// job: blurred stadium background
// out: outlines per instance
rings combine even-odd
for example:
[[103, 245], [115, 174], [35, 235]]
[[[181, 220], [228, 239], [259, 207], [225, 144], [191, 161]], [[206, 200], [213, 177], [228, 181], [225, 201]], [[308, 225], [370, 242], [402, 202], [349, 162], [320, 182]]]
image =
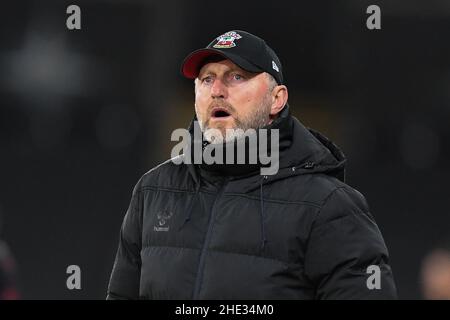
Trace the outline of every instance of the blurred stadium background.
[[[261, 36], [276, 50], [283, 64], [293, 112], [305, 125], [318, 129], [342, 147], [348, 158], [347, 182], [365, 195], [387, 242], [400, 299], [421, 299], [420, 269], [422, 260], [439, 238], [450, 232], [449, 195], [450, 161], [450, 1], [388, 1], [295, 1], [248, 2], [122, 0], [42, 1], [22, 0], [3, 3], [0, 15], [0, 209], [3, 219], [2, 238], [8, 243], [17, 263], [20, 294], [23, 299], [104, 299], [118, 241], [118, 232], [134, 186], [140, 176], [154, 166], [170, 157], [170, 134], [176, 128], [187, 127], [193, 115], [193, 83], [181, 77], [179, 67], [184, 56], [192, 50], [205, 46], [217, 35], [233, 29], [243, 29]], [[80, 265], [82, 273], [82, 291], [66, 289], [66, 267], [72, 264]], [[366, 9], [371, 3], [381, 7], [382, 30], [371, 31], [366, 28]], [[70, 31], [66, 28], [66, 9], [71, 3], [80, 6], [82, 30]]]

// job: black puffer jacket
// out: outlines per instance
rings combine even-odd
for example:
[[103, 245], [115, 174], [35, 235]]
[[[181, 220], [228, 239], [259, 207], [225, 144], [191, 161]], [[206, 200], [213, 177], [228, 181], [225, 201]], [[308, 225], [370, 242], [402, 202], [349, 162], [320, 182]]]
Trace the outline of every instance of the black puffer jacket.
[[[152, 169], [141, 178], [134, 189], [132, 199], [121, 228], [119, 246], [111, 276], [107, 295], [107, 299], [389, 299], [396, 298], [396, 291], [388, 258], [388, 252], [381, 234], [361, 193], [344, 183], [345, 158], [340, 150], [324, 136], [306, 128], [295, 118], [291, 116], [287, 105], [270, 127], [280, 129], [280, 168], [277, 174], [263, 177], [252, 166], [235, 168], [224, 165], [220, 166], [176, 165], [170, 160]], [[376, 284], [377, 270], [367, 269], [373, 264], [379, 271], [379, 288], [367, 284]]]

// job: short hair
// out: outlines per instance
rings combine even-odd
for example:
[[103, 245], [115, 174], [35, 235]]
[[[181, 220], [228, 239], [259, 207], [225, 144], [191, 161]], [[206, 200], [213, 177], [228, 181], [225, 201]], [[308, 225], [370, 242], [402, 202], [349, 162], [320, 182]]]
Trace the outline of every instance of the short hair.
[[269, 89], [270, 93], [277, 85], [278, 87], [278, 84], [274, 77], [271, 74], [267, 73], [265, 74], [267, 75], [269, 82]]

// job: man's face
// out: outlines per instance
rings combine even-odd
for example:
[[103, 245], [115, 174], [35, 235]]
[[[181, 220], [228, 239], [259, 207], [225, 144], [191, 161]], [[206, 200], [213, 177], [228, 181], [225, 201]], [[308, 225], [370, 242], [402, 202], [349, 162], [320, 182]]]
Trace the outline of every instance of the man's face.
[[201, 69], [196, 81], [195, 92], [195, 109], [200, 126], [205, 135], [206, 139], [211, 141], [207, 133], [208, 129], [219, 129], [225, 139], [226, 129], [239, 129], [246, 130], [251, 128], [256, 129], [264, 126], [270, 123], [269, 115], [271, 110], [272, 102], [272, 98], [269, 77], [264, 73], [250, 73], [240, 68], [229, 60], [224, 60], [217, 62], [206, 63]]

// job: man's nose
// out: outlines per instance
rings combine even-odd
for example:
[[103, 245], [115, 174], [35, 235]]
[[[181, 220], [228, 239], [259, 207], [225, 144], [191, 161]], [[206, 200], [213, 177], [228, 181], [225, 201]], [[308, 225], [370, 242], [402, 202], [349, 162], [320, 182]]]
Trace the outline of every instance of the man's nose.
[[217, 78], [218, 79], [215, 79], [211, 87], [211, 96], [214, 98], [226, 98], [227, 96], [227, 88], [225, 84], [224, 84], [222, 80]]

